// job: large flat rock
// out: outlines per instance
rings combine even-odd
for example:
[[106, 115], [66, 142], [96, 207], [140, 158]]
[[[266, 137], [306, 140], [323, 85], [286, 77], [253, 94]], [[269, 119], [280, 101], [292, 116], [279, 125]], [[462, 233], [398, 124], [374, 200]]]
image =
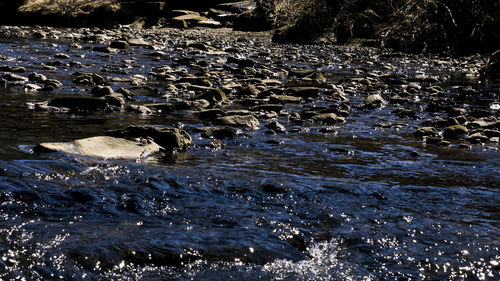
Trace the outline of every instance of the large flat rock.
[[163, 148], [154, 142], [149, 141], [145, 143], [127, 140], [122, 138], [118, 138], [106, 136], [98, 136], [78, 140], [71, 142], [51, 142], [39, 144], [34, 150], [38, 152], [62, 152], [82, 156], [95, 157], [109, 159], [138, 159], [145, 158], [154, 154], [159, 153]]

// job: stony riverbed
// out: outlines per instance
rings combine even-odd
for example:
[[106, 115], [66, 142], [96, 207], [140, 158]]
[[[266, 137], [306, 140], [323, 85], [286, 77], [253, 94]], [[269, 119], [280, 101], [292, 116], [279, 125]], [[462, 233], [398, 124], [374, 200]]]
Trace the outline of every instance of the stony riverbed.
[[[66, 29], [0, 26], [0, 142], [0, 279], [135, 280], [495, 280], [500, 278], [499, 222], [500, 190], [499, 149], [500, 127], [499, 85], [481, 79], [479, 72], [487, 59], [480, 55], [458, 58], [404, 54], [361, 46], [307, 45], [281, 45], [271, 43], [270, 33], [245, 33], [222, 29], [136, 29], [132, 27]], [[107, 148], [85, 150], [78, 144], [97, 141], [118, 141]], [[153, 144], [155, 153], [142, 153]], [[118, 152], [113, 147], [127, 147]]]

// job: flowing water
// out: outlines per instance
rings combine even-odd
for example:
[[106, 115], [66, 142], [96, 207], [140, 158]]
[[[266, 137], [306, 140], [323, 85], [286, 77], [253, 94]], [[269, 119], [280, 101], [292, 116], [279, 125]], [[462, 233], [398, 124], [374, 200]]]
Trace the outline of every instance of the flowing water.
[[[279, 117], [290, 132], [276, 135], [266, 134], [264, 129], [248, 131], [234, 139], [223, 141], [223, 149], [211, 148], [210, 141], [191, 131], [195, 145], [188, 152], [168, 160], [101, 160], [55, 153], [39, 154], [31, 152], [35, 144], [47, 141], [68, 141], [93, 136], [132, 124], [170, 125], [182, 122], [187, 130], [202, 124], [188, 114], [146, 116], [125, 112], [81, 115], [32, 111], [24, 106], [25, 102], [46, 100], [56, 94], [76, 95], [83, 91], [72, 84], [70, 75], [77, 71], [100, 72], [134, 56], [136, 60], [124, 76], [147, 74], [149, 70], [166, 63], [143, 55], [152, 50], [140, 48], [114, 54], [112, 58], [98, 55], [89, 49], [69, 49], [70, 42], [26, 39], [1, 39], [0, 52], [7, 57], [5, 64], [21, 65], [61, 81], [65, 86], [55, 92], [27, 93], [19, 87], [0, 88], [0, 280], [342, 280], [499, 280], [500, 260], [500, 154], [496, 145], [474, 145], [470, 148], [428, 146], [411, 135], [421, 120], [404, 120], [392, 115], [390, 106], [370, 111], [352, 109], [346, 123], [336, 126], [336, 133], [320, 133], [315, 125], [299, 126]], [[53, 54], [64, 52], [82, 63], [81, 67], [67, 66], [43, 73], [41, 63], [54, 60]], [[324, 68], [333, 79], [343, 75], [354, 75], [352, 70], [363, 66], [362, 62], [341, 68], [333, 55], [331, 65]], [[407, 126], [381, 128], [374, 125], [387, 121], [406, 122]], [[148, 94], [139, 95], [138, 101], [155, 103], [159, 98]], [[403, 72], [418, 66], [416, 62], [401, 62], [399, 71]], [[167, 47], [163, 50], [172, 58], [185, 51]], [[457, 75], [453, 70], [441, 69], [443, 75]], [[315, 67], [313, 63], [305, 60], [297, 64]], [[348, 96], [354, 102], [360, 97]], [[416, 150], [420, 157], [411, 156]]]

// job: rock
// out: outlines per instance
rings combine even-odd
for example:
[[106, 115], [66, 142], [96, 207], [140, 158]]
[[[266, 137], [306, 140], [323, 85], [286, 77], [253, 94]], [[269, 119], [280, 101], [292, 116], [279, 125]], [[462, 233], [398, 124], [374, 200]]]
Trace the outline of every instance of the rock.
[[241, 58], [232, 57], [228, 57], [227, 62], [228, 63], [232, 63], [237, 64], [239, 68], [252, 67], [257, 63], [255, 61], [251, 59]]
[[439, 136], [439, 132], [433, 127], [419, 127], [414, 133], [415, 136], [418, 137], [437, 137]]
[[54, 98], [49, 101], [47, 105], [49, 106], [67, 108], [71, 110], [78, 111], [102, 111], [108, 107], [108, 104], [105, 99], [101, 98], [89, 97], [80, 97], [73, 96], [69, 97], [64, 97]]
[[208, 21], [209, 19], [205, 17], [195, 14], [188, 14], [184, 15], [178, 16], [171, 18], [170, 23], [175, 27], [189, 27], [196, 26], [201, 22]]
[[144, 47], [148, 48], [152, 47], [152, 43], [146, 41], [142, 39], [134, 38], [130, 39], [128, 41], [129, 46], [136, 47]]
[[227, 101], [227, 99], [226, 95], [223, 90], [216, 88], [212, 88], [214, 89], [211, 89], [207, 92], [198, 96], [197, 95], [197, 99], [204, 99], [208, 101], [213, 104], [214, 103]]
[[490, 139], [485, 135], [479, 132], [477, 133], [475, 133], [466, 138], [467, 141], [473, 144], [480, 143], [485, 143], [489, 142]]
[[211, 28], [221, 28], [223, 26], [221, 22], [215, 20], [209, 19], [207, 20], [201, 20], [197, 22], [197, 26]]
[[91, 94], [92, 96], [97, 97], [103, 97], [109, 95], [113, 95], [115, 94], [113, 90], [110, 86], [97, 86], [93, 88], [92, 87]]
[[177, 128], [154, 127], [150, 126], [130, 126], [122, 130], [109, 131], [107, 135], [115, 137], [130, 138], [151, 138], [159, 145], [164, 148], [166, 153], [174, 153], [178, 152], [187, 151], [193, 144], [191, 136], [185, 131]]
[[7, 74], [2, 75], [2, 78], [7, 81], [12, 82], [23, 82], [28, 81], [28, 78], [15, 74], [9, 73], [5, 73]]
[[322, 124], [331, 125], [345, 122], [345, 119], [342, 117], [340, 117], [333, 113], [322, 113], [324, 114], [319, 114], [314, 116], [310, 118], [309, 119], [315, 122], [321, 122]]
[[78, 84], [91, 85], [95, 85], [104, 84], [105, 80], [103, 77], [97, 74], [93, 73], [76, 73], [72, 75], [76, 76], [75, 77], [73, 81], [73, 83]]
[[366, 108], [370, 108], [370, 109], [379, 107], [386, 103], [386, 102], [382, 97], [381, 95], [377, 94], [373, 94], [366, 97], [364, 107]]
[[54, 55], [54, 58], [61, 59], [69, 59], [70, 57], [69, 55], [62, 53], [58, 53]]
[[26, 72], [26, 68], [21, 66], [15, 66], [4, 65], [0, 66], [0, 71], [7, 72], [19, 73], [23, 73]]
[[195, 132], [199, 132], [203, 134], [201, 135], [206, 138], [224, 139], [229, 138], [233, 138], [237, 137], [238, 133], [238, 131], [233, 128], [229, 127], [221, 126], [217, 126], [215, 127], [199, 127], [194, 129]]
[[270, 102], [273, 103], [280, 103], [284, 104], [291, 103], [299, 103], [304, 100], [300, 97], [291, 96], [281, 95], [271, 95], [270, 98]]
[[276, 121], [274, 121], [266, 125], [267, 128], [276, 132], [278, 132], [282, 133], [286, 132], [286, 128], [283, 125]]
[[30, 73], [28, 77], [29, 81], [40, 82], [45, 81], [43, 80], [47, 80], [47, 77], [45, 75], [36, 73]]
[[444, 130], [443, 136], [448, 139], [456, 139], [460, 137], [461, 136], [468, 134], [468, 128], [462, 125], [453, 125], [448, 127]]
[[121, 40], [117, 41], [114, 41], [110, 42], [109, 47], [115, 49], [125, 49], [129, 48], [130, 45], [129, 42]]
[[160, 152], [162, 149], [159, 145], [154, 142], [146, 141], [144, 142], [132, 141], [121, 138], [117, 138], [108, 136], [98, 136], [89, 138], [77, 140], [73, 142], [52, 142], [39, 144], [34, 150], [36, 152], [62, 152], [82, 156], [95, 157], [109, 159], [141, 159], [149, 157]]
[[203, 110], [198, 113], [200, 118], [200, 119], [211, 120], [212, 120], [219, 117], [226, 116], [226, 114], [223, 110], [217, 109], [210, 109], [206, 110]]
[[318, 96], [320, 92], [320, 88], [314, 87], [292, 87], [294, 88], [289, 88], [289, 92], [294, 96], [303, 98], [312, 97], [316, 97]]
[[136, 113], [145, 115], [149, 115], [153, 114], [153, 111], [149, 108], [145, 106], [139, 105], [128, 105], [126, 109], [129, 112], [134, 112]]
[[231, 115], [227, 116], [219, 117], [215, 119], [214, 119], [213, 123], [215, 124], [227, 126], [244, 127], [254, 129], [260, 127], [260, 123], [257, 118], [256, 118], [252, 115]]
[[112, 48], [109, 46], [96, 46], [92, 47], [92, 50], [98, 52], [109, 53], [107, 54], [112, 53], [116, 53], [117, 51], [116, 49]]
[[281, 104], [265, 104], [263, 105], [258, 105], [250, 108], [251, 111], [256, 111], [273, 112], [280, 112], [285, 107]]

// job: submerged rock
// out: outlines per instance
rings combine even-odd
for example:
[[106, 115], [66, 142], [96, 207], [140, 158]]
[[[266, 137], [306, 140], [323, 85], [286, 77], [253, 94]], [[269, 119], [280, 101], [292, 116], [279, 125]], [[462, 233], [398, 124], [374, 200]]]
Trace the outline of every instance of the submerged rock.
[[42, 153], [45, 152], [62, 152], [82, 156], [95, 157], [109, 159], [139, 159], [148, 157], [158, 153], [163, 149], [160, 146], [154, 142], [148, 141], [143, 142], [137, 141], [132, 141], [121, 138], [117, 138], [108, 136], [97, 136], [78, 140], [71, 142], [54, 142], [42, 143], [35, 147], [34, 151]]

